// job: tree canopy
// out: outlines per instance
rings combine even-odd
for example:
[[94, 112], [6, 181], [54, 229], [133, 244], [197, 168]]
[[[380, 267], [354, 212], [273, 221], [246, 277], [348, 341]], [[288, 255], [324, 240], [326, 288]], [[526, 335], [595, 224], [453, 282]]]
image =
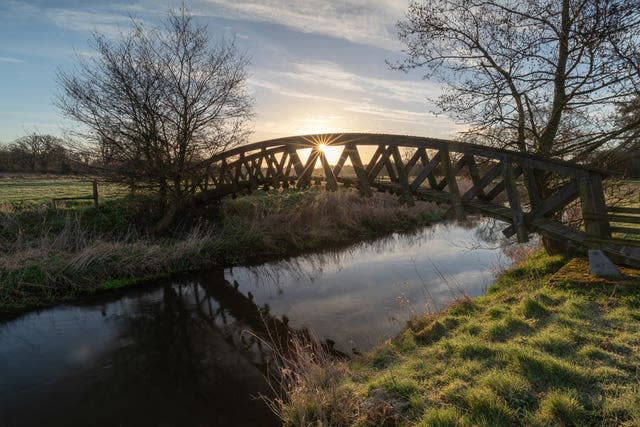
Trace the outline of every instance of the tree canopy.
[[247, 58], [239, 52], [232, 41], [221, 39], [212, 44], [206, 27], [197, 23], [183, 7], [178, 11], [171, 11], [161, 28], [147, 28], [133, 19], [131, 30], [116, 40], [97, 33], [92, 37], [96, 55], [88, 58], [78, 57], [75, 69], [58, 72], [60, 91], [56, 104], [66, 116], [81, 123], [86, 131], [82, 134], [102, 166], [101, 170], [117, 181], [152, 183], [163, 201], [173, 205], [179, 204], [194, 194], [205, 175], [213, 155], [244, 140], [247, 134], [247, 124], [252, 115], [252, 100], [245, 88]]
[[405, 60], [394, 65], [401, 70], [419, 69], [445, 83], [446, 91], [435, 101], [438, 109], [471, 126], [465, 135], [479, 141], [543, 155], [579, 161], [587, 160], [590, 152], [602, 147], [624, 146], [636, 138], [640, 127], [640, 114], [626, 114], [627, 120], [618, 120], [620, 109], [635, 103], [640, 92], [640, 0], [428, 0], [420, 1], [412, 0], [404, 21], [399, 22], [399, 35], [407, 47]]

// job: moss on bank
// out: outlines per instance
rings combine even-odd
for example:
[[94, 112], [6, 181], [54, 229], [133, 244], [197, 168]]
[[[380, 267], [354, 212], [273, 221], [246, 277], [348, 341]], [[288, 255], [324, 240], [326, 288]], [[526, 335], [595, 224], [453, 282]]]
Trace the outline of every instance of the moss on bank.
[[442, 218], [444, 210], [432, 204], [419, 203], [414, 207], [403, 206], [394, 195], [377, 193], [372, 198], [363, 198], [354, 190], [343, 190], [333, 193], [313, 189], [262, 192], [223, 201], [215, 218], [186, 222], [169, 236], [158, 237], [146, 231], [153, 222], [149, 205], [140, 199], [124, 199], [107, 203], [98, 210], [91, 208], [56, 210], [48, 208], [6, 209], [0, 213], [0, 313], [17, 311], [92, 294], [105, 289], [114, 289], [150, 280], [161, 275], [217, 266], [259, 262], [313, 250], [325, 249], [383, 235], [396, 230], [409, 230], [427, 222]]
[[506, 426], [585, 426], [640, 425], [640, 271], [626, 270], [629, 277], [621, 283], [592, 284], [572, 281], [580, 262], [573, 261], [562, 273], [567, 260], [538, 253], [517, 267], [504, 274], [484, 297], [459, 299], [442, 312], [414, 319], [396, 339], [383, 343], [368, 354], [340, 367], [324, 366], [342, 374], [322, 389], [308, 387], [306, 376], [300, 375], [301, 381], [290, 388], [289, 400], [279, 408], [287, 425], [333, 425]]

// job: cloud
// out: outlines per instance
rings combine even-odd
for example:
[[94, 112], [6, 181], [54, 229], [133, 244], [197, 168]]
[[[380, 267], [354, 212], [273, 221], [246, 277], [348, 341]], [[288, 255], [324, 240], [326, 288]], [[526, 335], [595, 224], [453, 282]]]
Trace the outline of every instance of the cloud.
[[214, 6], [205, 12], [220, 17], [242, 19], [279, 24], [304, 32], [311, 32], [391, 49], [397, 49], [399, 45], [395, 35], [395, 23], [402, 18], [408, 3], [402, 0], [304, 0], [203, 0], [203, 4]]
[[15, 63], [24, 63], [25, 61], [21, 59], [9, 57], [6, 57], [0, 56], [0, 62]]
[[292, 72], [280, 73], [293, 81], [297, 80], [309, 84], [318, 84], [318, 82], [341, 91], [350, 91], [404, 103], [412, 103], [424, 105], [428, 99], [433, 99], [441, 93], [441, 86], [428, 81], [412, 81], [373, 77], [352, 73], [335, 63], [328, 61], [311, 61], [294, 62]]
[[131, 25], [131, 21], [128, 16], [109, 12], [92, 12], [71, 10], [59, 9], [52, 9], [45, 12], [46, 16], [57, 26], [63, 28], [85, 33], [96, 31], [99, 33], [111, 36], [116, 36]]
[[[321, 125], [323, 118], [330, 117], [337, 123], [352, 126], [357, 122], [365, 124], [366, 128], [362, 131], [382, 131], [391, 133], [398, 132], [406, 134], [413, 133], [447, 138], [452, 136], [458, 131], [464, 130], [462, 126], [455, 124], [448, 116], [435, 116], [427, 111], [425, 99], [420, 105], [400, 104], [396, 107], [391, 107], [385, 99], [374, 95], [367, 99], [361, 96], [351, 96], [346, 93], [342, 96], [332, 95], [320, 95], [323, 91], [321, 85], [309, 90], [292, 89], [288, 84], [286, 80], [281, 83], [273, 80], [253, 79], [250, 84], [255, 87], [265, 89], [277, 95], [295, 98], [306, 102], [305, 109], [309, 121], [315, 122], [317, 126]], [[291, 121], [296, 122], [306, 119], [296, 118], [295, 109], [287, 113], [290, 115], [289, 122], [283, 123], [274, 122], [269, 130], [274, 134], [280, 133], [287, 134], [292, 132]], [[323, 104], [328, 105], [334, 114], [330, 116], [320, 113]], [[261, 132], [267, 129], [260, 128]]]
[[6, 4], [7, 8], [6, 16], [12, 16], [17, 19], [26, 20], [43, 20], [60, 28], [83, 33], [88, 33], [94, 31], [111, 36], [119, 35], [122, 30], [129, 27], [131, 20], [130, 16], [138, 16], [141, 12], [156, 13], [157, 9], [148, 8], [144, 9], [136, 5], [130, 5], [98, 0], [93, 2], [89, 5], [80, 3], [62, 1], [58, 2], [18, 1], [10, 1]]
[[250, 79], [250, 84], [256, 88], [266, 89], [274, 94], [322, 103], [329, 104], [347, 113], [366, 116], [375, 121], [383, 120], [416, 125], [424, 125], [426, 120], [432, 126], [453, 128], [453, 122], [447, 117], [436, 117], [428, 112], [429, 100], [438, 96], [442, 92], [439, 85], [424, 81], [411, 81], [380, 78], [353, 73], [333, 62], [309, 60], [291, 63], [292, 71], [276, 72], [268, 70], [260, 70], [256, 74], [262, 77]]

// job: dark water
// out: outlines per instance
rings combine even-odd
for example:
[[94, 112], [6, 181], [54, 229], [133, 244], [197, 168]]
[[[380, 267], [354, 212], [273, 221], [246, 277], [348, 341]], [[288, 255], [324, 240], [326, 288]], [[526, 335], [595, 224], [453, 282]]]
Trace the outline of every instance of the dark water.
[[510, 263], [496, 243], [490, 241], [493, 223], [482, 221], [472, 226], [436, 225], [412, 235], [398, 235], [338, 251], [250, 267], [202, 272], [80, 305], [66, 305], [26, 314], [16, 319], [0, 321], [0, 426], [47, 425], [259, 426], [279, 425], [259, 395], [274, 396], [264, 375], [274, 364], [274, 355], [267, 342], [277, 341], [291, 331], [311, 331], [319, 338], [335, 344], [335, 349], [346, 354], [370, 348], [373, 344], [396, 334], [410, 315], [436, 308], [462, 294], [479, 295], [492, 283], [496, 270]]

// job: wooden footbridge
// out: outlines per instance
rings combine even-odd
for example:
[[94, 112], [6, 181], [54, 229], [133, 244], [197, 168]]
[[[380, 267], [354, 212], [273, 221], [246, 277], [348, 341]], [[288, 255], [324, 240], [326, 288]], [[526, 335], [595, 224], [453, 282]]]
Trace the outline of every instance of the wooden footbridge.
[[[498, 219], [511, 224], [502, 232], [507, 236], [516, 235], [520, 242], [526, 242], [530, 233], [536, 233], [568, 244], [580, 250], [599, 247], [614, 260], [633, 266], [640, 266], [640, 227], [629, 226], [640, 223], [640, 208], [607, 206], [602, 182], [612, 174], [607, 171], [582, 166], [529, 154], [446, 140], [420, 137], [374, 134], [323, 134], [281, 138], [237, 147], [216, 156], [203, 189], [217, 196], [233, 195], [260, 188], [266, 189], [295, 186], [301, 188], [322, 182], [328, 190], [336, 190], [340, 185], [357, 187], [365, 196], [374, 190], [391, 192], [399, 195], [410, 205], [417, 199], [449, 204], [455, 218], [464, 219], [467, 213], [480, 214]], [[580, 213], [578, 221], [568, 221], [559, 214], [570, 204]], [[555, 183], [553, 191], [543, 196], [537, 185], [542, 177]], [[328, 146], [341, 151], [336, 164], [330, 164], [326, 154]]]

